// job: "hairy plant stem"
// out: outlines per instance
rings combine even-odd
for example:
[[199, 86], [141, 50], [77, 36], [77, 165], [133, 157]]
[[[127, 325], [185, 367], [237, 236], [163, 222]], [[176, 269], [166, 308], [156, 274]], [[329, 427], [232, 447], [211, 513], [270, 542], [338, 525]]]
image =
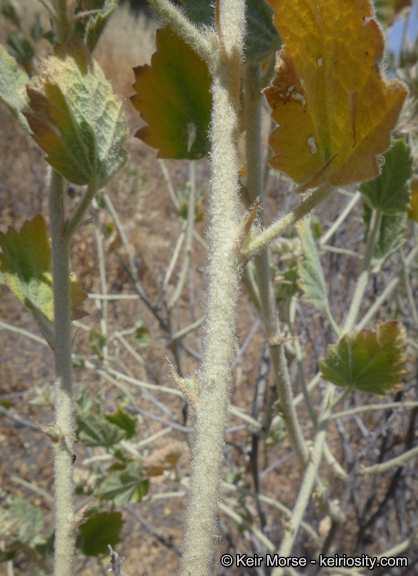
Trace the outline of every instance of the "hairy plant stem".
[[333, 187], [326, 183], [322, 184], [301, 201], [296, 207], [287, 214], [272, 224], [249, 243], [241, 252], [241, 256], [244, 261], [248, 261], [251, 257], [260, 252], [270, 244], [275, 239], [284, 234], [322, 202], [328, 198], [334, 189]]
[[205, 61], [211, 62], [214, 56], [214, 50], [210, 43], [203, 33], [192, 23], [178, 7], [168, 0], [148, 0], [151, 5], [161, 14], [166, 21], [187, 43], [191, 45], [195, 52]]
[[209, 229], [210, 253], [208, 272], [207, 316], [203, 362], [200, 377], [200, 391], [196, 408], [195, 439], [181, 572], [182, 576], [209, 576], [211, 570], [223, 455], [224, 438], [230, 400], [231, 367], [234, 339], [235, 321], [239, 276], [239, 263], [233, 248], [239, 233], [239, 162], [237, 144], [239, 124], [240, 69], [244, 28], [244, 0], [221, 0], [220, 5], [218, 32], [221, 37], [218, 55], [211, 70], [213, 78], [212, 88], [213, 100], [211, 136], [212, 140], [211, 161], [212, 184], [211, 199], [211, 220]]
[[49, 180], [49, 210], [52, 247], [53, 285], [54, 299], [54, 349], [56, 380], [56, 401], [55, 405], [56, 417], [57, 438], [54, 442], [55, 476], [55, 547], [54, 570], [55, 576], [72, 576], [75, 547], [76, 531], [69, 525], [74, 515], [74, 490], [72, 466], [72, 441], [70, 437], [74, 435], [72, 386], [71, 335], [69, 261], [70, 241], [63, 233], [65, 216], [64, 211], [64, 178], [51, 168]]

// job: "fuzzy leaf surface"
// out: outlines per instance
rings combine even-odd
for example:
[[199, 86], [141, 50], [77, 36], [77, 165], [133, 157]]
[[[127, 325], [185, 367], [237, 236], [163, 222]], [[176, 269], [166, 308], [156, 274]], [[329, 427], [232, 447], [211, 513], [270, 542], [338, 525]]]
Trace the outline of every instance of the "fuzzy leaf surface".
[[30, 83], [29, 76], [23, 71], [17, 68], [16, 60], [10, 56], [4, 47], [0, 45], [0, 100], [5, 104], [20, 123], [29, 131], [29, 126], [27, 121], [21, 111], [26, 106], [28, 99], [25, 86]]
[[366, 329], [357, 334], [350, 333], [345, 335], [338, 344], [329, 346], [326, 360], [322, 359], [319, 364], [323, 378], [337, 386], [355, 388], [361, 391], [381, 395], [400, 389], [402, 385], [402, 379], [406, 374], [405, 363], [407, 358], [404, 352], [406, 345], [406, 332], [402, 324], [396, 321], [390, 321], [383, 323], [379, 322], [375, 329]]
[[359, 189], [370, 207], [381, 210], [385, 215], [391, 215], [401, 212], [405, 212], [409, 210], [410, 196], [410, 190], [408, 185], [408, 181], [412, 174], [412, 158], [409, 147], [405, 144], [403, 140], [398, 140], [384, 155], [385, 162], [383, 166], [381, 176], [374, 181], [362, 183]]
[[108, 554], [108, 547], [109, 543], [113, 549], [121, 540], [120, 534], [124, 523], [121, 512], [104, 512], [90, 516], [86, 522], [81, 525], [79, 529], [80, 535], [78, 543], [78, 547], [82, 554], [89, 556], [98, 556], [101, 554]]
[[157, 157], [195, 160], [204, 157], [210, 149], [208, 134], [212, 102], [210, 91], [210, 76], [207, 66], [185, 42], [168, 28], [157, 30], [157, 52], [152, 56], [151, 65], [135, 67], [135, 82], [133, 86], [136, 92], [131, 98], [134, 107], [139, 111], [142, 118], [148, 125], [138, 130], [136, 136], [151, 146], [158, 149]]
[[373, 8], [370, 0], [343, 2], [339, 0], [268, 0], [275, 13], [274, 21], [284, 44], [277, 56], [276, 69], [277, 76], [265, 93], [272, 110], [272, 116], [279, 126], [271, 133], [270, 142], [275, 155], [269, 162], [273, 167], [286, 173], [297, 183], [309, 187], [312, 179], [320, 174], [321, 181], [337, 187], [375, 178], [380, 174], [380, 164], [377, 156], [390, 147], [390, 134], [396, 123], [408, 90], [403, 83], [395, 79], [388, 80], [381, 67], [385, 44], [383, 33], [373, 16]]
[[104, 187], [126, 162], [127, 155], [122, 146], [128, 134], [122, 100], [113, 94], [112, 86], [106, 79], [99, 65], [90, 55], [79, 37], [73, 37], [66, 50], [58, 45], [55, 49], [55, 55], [41, 61], [38, 70], [39, 75], [34, 80], [35, 86], [26, 88], [30, 101], [25, 115], [33, 132], [33, 137], [42, 150], [47, 154], [46, 161], [69, 181], [77, 185], [83, 185], [94, 182], [98, 189]]
[[[45, 221], [41, 215], [37, 215], [30, 221], [26, 221], [19, 232], [10, 227], [6, 234], [0, 233], [0, 247], [2, 251], [0, 255], [0, 271], [4, 276], [5, 282], [22, 304], [33, 311], [41, 314], [47, 321], [52, 322], [54, 317], [52, 280], [52, 260], [50, 239]], [[86, 314], [78, 308], [86, 298], [86, 294], [81, 289], [76, 279], [71, 277], [70, 285], [72, 319], [79, 319]]]
[[297, 225], [297, 231], [301, 241], [303, 250], [303, 255], [298, 263], [298, 269], [299, 277], [298, 284], [305, 294], [305, 298], [315, 306], [319, 310], [325, 309], [327, 305], [327, 296], [325, 280], [322, 267], [315, 242], [311, 230], [309, 222], [303, 221]]

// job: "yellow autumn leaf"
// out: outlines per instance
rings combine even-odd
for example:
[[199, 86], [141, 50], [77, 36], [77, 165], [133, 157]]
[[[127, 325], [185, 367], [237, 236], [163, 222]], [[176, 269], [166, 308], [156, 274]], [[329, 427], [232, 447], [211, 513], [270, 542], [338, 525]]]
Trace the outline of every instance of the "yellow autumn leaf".
[[272, 110], [272, 117], [279, 125], [271, 134], [270, 143], [275, 155], [269, 162], [273, 167], [287, 173], [297, 184], [304, 184], [300, 192], [322, 181], [337, 186], [373, 179], [380, 174], [379, 155], [390, 146], [390, 134], [396, 123], [407, 93], [407, 87], [399, 80], [387, 78], [382, 68], [384, 49], [384, 36], [376, 20], [370, 0], [267, 0], [275, 12], [274, 22], [281, 35], [284, 45], [277, 54], [276, 69], [277, 76], [265, 93]]

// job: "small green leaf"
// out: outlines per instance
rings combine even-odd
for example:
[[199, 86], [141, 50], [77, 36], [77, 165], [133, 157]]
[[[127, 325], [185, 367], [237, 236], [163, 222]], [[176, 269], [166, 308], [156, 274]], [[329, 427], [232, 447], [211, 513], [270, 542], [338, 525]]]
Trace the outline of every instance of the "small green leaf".
[[247, 0], [246, 15], [246, 31], [245, 50], [246, 62], [255, 64], [262, 62], [275, 52], [280, 49], [281, 44], [281, 40], [277, 30], [273, 23], [273, 11], [265, 0]]
[[29, 76], [23, 71], [17, 68], [16, 60], [10, 56], [3, 46], [0, 45], [0, 100], [9, 108], [12, 113], [24, 128], [29, 131], [29, 125], [25, 117], [21, 112], [28, 102], [28, 98], [26, 92], [26, 84], [30, 83]]
[[88, 388], [86, 384], [82, 382], [80, 385], [78, 396], [74, 399], [74, 406], [78, 413], [90, 413], [93, 407], [93, 402], [88, 392]]
[[78, 427], [76, 432], [78, 440], [88, 446], [102, 446], [109, 448], [123, 439], [126, 435], [124, 430], [108, 421], [104, 416], [92, 413], [81, 413], [77, 415], [76, 419]]
[[[2, 251], [0, 255], [0, 269], [4, 276], [6, 284], [26, 307], [41, 315], [49, 322], [53, 322], [53, 300], [51, 246], [46, 223], [41, 215], [37, 215], [30, 221], [25, 222], [19, 232], [10, 227], [7, 234], [0, 233], [0, 247]], [[79, 318], [84, 313], [78, 308], [85, 299], [86, 295], [81, 290], [76, 279], [71, 279], [70, 283], [72, 312], [73, 318]]]
[[35, 55], [35, 51], [33, 45], [29, 40], [24, 33], [19, 30], [13, 30], [8, 33], [6, 38], [6, 42], [9, 49], [9, 53], [13, 56], [20, 65], [25, 66], [29, 64]]
[[103, 359], [103, 354], [102, 356], [103, 349], [106, 343], [107, 339], [105, 336], [98, 332], [92, 330], [89, 334], [88, 340], [93, 352], [101, 359]]
[[[372, 269], [374, 274], [379, 272], [388, 258], [394, 253], [399, 250], [405, 241], [407, 232], [407, 212], [398, 212], [392, 215], [382, 215], [379, 229], [372, 260]], [[372, 212], [368, 205], [364, 203], [364, 220], [367, 227], [365, 237], [365, 242], [367, 242], [367, 236]]]
[[380, 209], [385, 215], [391, 215], [401, 212], [406, 212], [409, 210], [410, 196], [410, 190], [408, 185], [408, 181], [412, 174], [412, 158], [409, 147], [405, 144], [403, 139], [395, 142], [391, 148], [384, 155], [385, 163], [383, 166], [381, 176], [375, 180], [362, 183], [359, 188], [370, 208]]
[[84, 2], [80, 2], [76, 11], [76, 15], [85, 10], [97, 10], [98, 12], [90, 15], [88, 18], [78, 18], [75, 27], [76, 34], [83, 38], [86, 46], [90, 53], [93, 52], [107, 23], [109, 18], [117, 7], [118, 4], [116, 0], [90, 0], [88, 3]]
[[402, 385], [402, 379], [406, 374], [405, 363], [407, 358], [404, 352], [406, 345], [406, 332], [402, 324], [396, 321], [389, 321], [385, 323], [379, 322], [376, 328], [364, 330], [358, 334], [346, 334], [338, 344], [329, 346], [326, 359], [320, 360], [319, 364], [322, 376], [326, 380], [338, 386], [355, 388], [361, 391], [381, 395], [400, 389]]
[[135, 322], [135, 333], [134, 342], [137, 346], [142, 347], [146, 347], [151, 343], [151, 338], [149, 335], [149, 329], [145, 326], [144, 321], [140, 316]]
[[319, 310], [325, 309], [327, 305], [327, 296], [325, 280], [321, 263], [319, 257], [315, 242], [313, 238], [309, 222], [303, 220], [297, 227], [297, 231], [301, 241], [303, 250], [303, 255], [298, 264], [299, 279], [298, 283], [300, 288], [304, 291], [306, 299], [314, 305]]
[[131, 99], [133, 106], [139, 111], [142, 118], [148, 125], [138, 130], [136, 136], [151, 146], [158, 149], [157, 157], [195, 160], [204, 157], [211, 148], [208, 135], [211, 109], [210, 78], [207, 66], [185, 42], [168, 28], [157, 30], [157, 52], [152, 56], [151, 65], [140, 66], [134, 69], [135, 75], [134, 89], [136, 93]]
[[275, 278], [275, 285], [279, 284], [278, 285], [278, 289], [276, 295], [276, 302], [279, 303], [284, 300], [288, 300], [299, 291], [298, 282], [299, 279], [298, 268], [295, 266], [290, 268], [285, 269], [283, 273]]
[[119, 408], [117, 411], [112, 414], [106, 414], [105, 417], [108, 421], [117, 426], [126, 432], [126, 439], [130, 439], [135, 435], [136, 429], [137, 420], [135, 418], [131, 418], [128, 413]]
[[108, 545], [115, 547], [121, 540], [120, 534], [124, 523], [121, 512], [105, 512], [91, 515], [88, 520], [79, 527], [80, 536], [77, 545], [81, 553], [87, 556], [97, 556], [108, 553]]
[[112, 500], [117, 506], [126, 506], [131, 500], [140, 501], [147, 492], [148, 488], [148, 480], [142, 472], [142, 464], [139, 462], [130, 462], [126, 469], [122, 471], [112, 472], [102, 483], [99, 490], [99, 497], [106, 500]]
[[43, 29], [39, 12], [36, 12], [35, 14], [33, 23], [31, 27], [30, 34], [31, 38], [36, 42], [39, 41], [43, 34]]
[[12, 514], [19, 522], [17, 533], [20, 542], [30, 547], [45, 543], [45, 538], [41, 533], [45, 523], [44, 517], [40, 509], [35, 507], [28, 501], [16, 495], [10, 506], [10, 510]]
[[18, 28], [21, 26], [20, 19], [15, 7], [12, 3], [7, 0], [0, 0], [0, 14], [8, 20]]
[[35, 87], [28, 87], [29, 106], [24, 113], [33, 132], [33, 138], [47, 155], [46, 161], [70, 182], [79, 185], [84, 185], [91, 182], [99, 189], [105, 186], [120, 169], [126, 161], [127, 155], [122, 146], [128, 134], [122, 100], [113, 94], [112, 86], [106, 79], [99, 65], [91, 56], [79, 37], [74, 37], [65, 49], [60, 45], [55, 45], [55, 55], [41, 60], [38, 69], [39, 75], [34, 79]]

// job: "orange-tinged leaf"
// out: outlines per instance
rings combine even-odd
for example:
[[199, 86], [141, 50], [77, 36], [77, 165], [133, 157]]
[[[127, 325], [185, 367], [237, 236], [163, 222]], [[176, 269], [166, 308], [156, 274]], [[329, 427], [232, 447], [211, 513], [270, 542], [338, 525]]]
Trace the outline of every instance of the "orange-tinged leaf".
[[138, 130], [136, 136], [152, 147], [158, 148], [158, 158], [197, 159], [206, 155], [210, 147], [208, 135], [211, 108], [210, 77], [206, 63], [201, 60], [187, 43], [167, 28], [157, 30], [157, 51], [152, 57], [151, 66], [146, 65], [135, 68], [135, 82], [133, 86], [137, 93], [130, 98], [134, 106], [148, 125]]
[[265, 90], [267, 99], [273, 110], [272, 117], [279, 125], [270, 136], [270, 143], [276, 155], [269, 161], [273, 167], [287, 173], [298, 185], [317, 180], [316, 175], [335, 187], [376, 178], [380, 173], [379, 155], [390, 146], [390, 134], [396, 123], [407, 93], [407, 86], [395, 79], [388, 80], [381, 68], [384, 49], [384, 36], [375, 19], [371, 0], [268, 0], [275, 12], [274, 21], [285, 44], [277, 55], [276, 69], [277, 75], [272, 86]]
[[[19, 232], [10, 227], [7, 234], [0, 233], [0, 270], [4, 276], [6, 285], [12, 290], [21, 303], [33, 311], [42, 315], [47, 321], [52, 322], [54, 317], [53, 300], [51, 246], [46, 223], [41, 215], [37, 215], [30, 221], [26, 221]], [[86, 298], [86, 294], [82, 291], [75, 277], [71, 277], [70, 285], [72, 316], [74, 320], [85, 316], [85, 312], [78, 308]]]

